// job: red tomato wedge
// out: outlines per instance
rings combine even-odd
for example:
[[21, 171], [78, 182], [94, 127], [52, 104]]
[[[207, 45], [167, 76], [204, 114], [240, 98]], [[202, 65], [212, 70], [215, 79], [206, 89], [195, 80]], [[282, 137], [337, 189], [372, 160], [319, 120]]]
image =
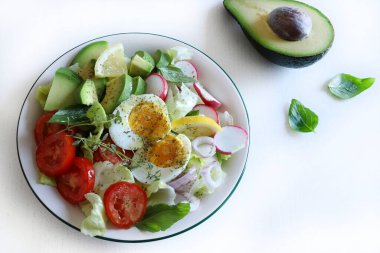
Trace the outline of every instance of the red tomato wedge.
[[[108, 161], [114, 164], [121, 162], [123, 159], [115, 153], [109, 151], [104, 148], [99, 148], [94, 152], [93, 156], [94, 155], [93, 159], [94, 163], [97, 162], [101, 162]], [[117, 147], [116, 151], [120, 152], [130, 158], [134, 157], [133, 156], [133, 152], [129, 150], [124, 150], [119, 147]], [[103, 142], [106, 144], [114, 144], [114, 143], [110, 137], [109, 137]]]
[[37, 147], [36, 154], [36, 159], [37, 165], [41, 172], [51, 177], [55, 177], [60, 175], [68, 171], [71, 167], [73, 163], [75, 156], [76, 149], [73, 145], [74, 139], [65, 132], [61, 132], [49, 136], [45, 138], [41, 144]]
[[47, 112], [43, 114], [37, 119], [37, 120], [34, 131], [35, 140], [37, 145], [40, 145], [45, 138], [51, 135], [59, 132], [65, 129], [66, 127], [65, 125], [54, 123], [48, 123], [48, 122], [55, 112]]
[[57, 188], [62, 197], [69, 202], [74, 204], [79, 203], [85, 200], [85, 195], [93, 190], [95, 181], [95, 174], [94, 170], [93, 165], [90, 161], [82, 157], [76, 157], [70, 170], [56, 178]]
[[142, 219], [146, 211], [147, 205], [147, 196], [144, 190], [139, 186], [135, 184], [123, 181], [112, 184], [108, 187], [104, 194], [104, 200], [105, 210], [108, 217], [112, 224], [120, 228], [129, 228]]

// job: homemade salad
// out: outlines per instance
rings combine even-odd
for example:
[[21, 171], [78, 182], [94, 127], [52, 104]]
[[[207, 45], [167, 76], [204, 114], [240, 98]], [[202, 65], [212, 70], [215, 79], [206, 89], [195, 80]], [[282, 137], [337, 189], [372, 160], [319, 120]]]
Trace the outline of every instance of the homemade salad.
[[134, 226], [141, 230], [155, 232], [166, 230], [200, 205], [202, 197], [213, 193], [217, 187], [222, 187], [226, 174], [223, 169], [223, 163], [236, 152], [244, 148], [248, 140], [248, 134], [246, 130], [234, 124], [232, 115], [222, 109], [222, 103], [204, 88], [196, 66], [192, 61], [192, 52], [184, 47], [175, 47], [168, 49], [159, 49], [155, 52], [138, 51], [129, 57], [125, 55], [123, 43], [111, 45], [106, 41], [96, 41], [82, 48], [67, 67], [58, 68], [50, 84], [38, 87], [36, 96], [44, 112], [37, 120], [34, 131], [37, 146], [36, 161], [40, 174], [40, 183], [56, 187], [63, 200], [80, 207], [84, 214], [81, 231], [90, 236], [104, 235], [108, 225], [126, 229]]

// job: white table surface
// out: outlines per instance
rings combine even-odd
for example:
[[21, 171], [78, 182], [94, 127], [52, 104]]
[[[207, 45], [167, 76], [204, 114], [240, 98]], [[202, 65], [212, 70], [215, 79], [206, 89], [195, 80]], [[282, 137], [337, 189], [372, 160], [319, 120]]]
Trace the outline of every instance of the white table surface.
[[[380, 1], [374, 0], [350, 1], [306, 0], [326, 14], [334, 25], [336, 36], [332, 50], [319, 62], [304, 69], [288, 69], [271, 64], [260, 56], [246, 39], [240, 29], [217, 0], [159, 0], [120, 1], [82, 0], [50, 1], [46, 0], [24, 1], [13, 0], [0, 2], [0, 114], [2, 119], [0, 125], [0, 195], [0, 252], [7, 252], [253, 252], [264, 253], [293, 252], [380, 252], [380, 60]], [[251, 151], [244, 177], [234, 194], [221, 210], [203, 224], [183, 234], [166, 240], [140, 244], [122, 244], [87, 237], [65, 225], [50, 214], [32, 194], [22, 174], [17, 157], [15, 140], [18, 114], [28, 90], [47, 65], [64, 52], [87, 40], [107, 34], [135, 31], [157, 33], [180, 39], [204, 51], [222, 66], [239, 87], [247, 106], [251, 121]], [[325, 82], [341, 71], [362, 77], [374, 76], [378, 78], [373, 87], [351, 100], [339, 101], [328, 93]], [[287, 111], [291, 98], [297, 98], [319, 115], [320, 121], [315, 134], [292, 133], [287, 124]]]

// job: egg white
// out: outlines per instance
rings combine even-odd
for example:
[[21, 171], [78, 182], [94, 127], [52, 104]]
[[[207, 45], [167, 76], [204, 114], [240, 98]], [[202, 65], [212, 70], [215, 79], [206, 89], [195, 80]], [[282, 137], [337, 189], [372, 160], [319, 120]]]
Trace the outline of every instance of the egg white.
[[143, 183], [147, 183], [149, 184], [155, 181], [169, 182], [175, 178], [184, 171], [188, 162], [190, 158], [191, 150], [191, 142], [187, 136], [182, 134], [175, 136], [182, 142], [183, 146], [184, 155], [183, 159], [179, 164], [172, 166], [163, 168], [156, 165], [148, 161], [147, 153], [146, 149], [142, 148], [136, 151], [132, 160], [132, 173], [137, 180]]
[[128, 100], [124, 101], [117, 107], [113, 113], [114, 116], [116, 116], [113, 120], [109, 129], [109, 133], [111, 138], [116, 145], [124, 149], [129, 150], [135, 150], [143, 147], [144, 143], [144, 139], [132, 131], [132, 130], [129, 124], [129, 116], [133, 108], [137, 105], [143, 102], [151, 102], [158, 106], [162, 112], [166, 115], [167, 122], [170, 126], [170, 121], [166, 105], [164, 101], [156, 95], [150, 94], [144, 94], [142, 95], [132, 95]]

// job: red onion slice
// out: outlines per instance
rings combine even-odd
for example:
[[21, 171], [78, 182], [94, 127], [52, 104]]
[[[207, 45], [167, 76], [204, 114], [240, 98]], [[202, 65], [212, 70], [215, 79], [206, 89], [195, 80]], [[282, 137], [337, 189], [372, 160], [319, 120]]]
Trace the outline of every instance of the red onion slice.
[[[216, 161], [214, 161], [205, 167], [201, 169], [201, 172], [200, 172], [206, 186], [211, 190], [213, 190], [219, 186], [220, 186], [223, 181], [224, 177], [223, 176], [224, 172], [222, 170], [220, 163]], [[213, 178], [212, 174], [220, 174], [215, 178]]]
[[188, 169], [188, 171], [183, 176], [169, 183], [167, 183], [177, 191], [175, 192], [186, 193], [184, 192], [189, 192], [192, 187], [194, 184], [197, 178], [196, 166], [193, 166]]
[[216, 151], [216, 148], [214, 143], [214, 139], [210, 137], [204, 136], [203, 136], [195, 138], [192, 142], [192, 147], [195, 153], [200, 156], [204, 158], [207, 158], [212, 156], [215, 155]]

